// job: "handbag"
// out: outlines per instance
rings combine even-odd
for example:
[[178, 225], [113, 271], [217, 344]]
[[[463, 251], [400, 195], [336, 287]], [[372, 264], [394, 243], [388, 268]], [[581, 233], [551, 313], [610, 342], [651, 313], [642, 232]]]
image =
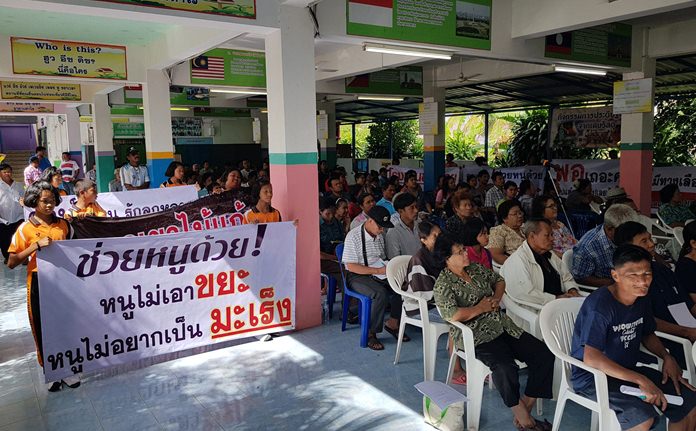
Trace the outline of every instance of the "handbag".
[[464, 401], [456, 402], [441, 410], [428, 396], [423, 396], [423, 410], [425, 422], [438, 429], [444, 431], [464, 431], [464, 422], [463, 418], [464, 412]]

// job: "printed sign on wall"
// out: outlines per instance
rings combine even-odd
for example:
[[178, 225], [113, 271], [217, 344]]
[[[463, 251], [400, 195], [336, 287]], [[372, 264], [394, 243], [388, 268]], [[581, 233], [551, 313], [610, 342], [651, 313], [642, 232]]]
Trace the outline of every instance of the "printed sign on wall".
[[169, 9], [180, 10], [203, 13], [253, 19], [256, 17], [255, 0], [146, 0], [100, 0], [115, 3], [129, 4], [133, 5]]
[[43, 100], [69, 100], [76, 101], [81, 100], [81, 85], [75, 84], [23, 81], [2, 81], [0, 84], [0, 94], [3, 99], [20, 99]]
[[266, 69], [265, 56], [264, 52], [234, 50], [217, 48], [205, 53], [191, 60], [190, 64], [191, 70], [191, 84], [222, 85], [266, 88]]
[[387, 94], [422, 96], [423, 92], [423, 69], [419, 66], [404, 66], [392, 69], [388, 69], [346, 78], [345, 83], [345, 89], [346, 93]]
[[0, 112], [27, 113], [54, 113], [54, 104], [50, 103], [42, 103], [20, 102], [0, 102]]
[[347, 0], [347, 33], [352, 35], [435, 44], [439, 45], [463, 47], [489, 50], [491, 45], [491, 24], [492, 0], [435, 0], [425, 1], [403, 0]]
[[546, 57], [624, 67], [630, 67], [631, 63], [632, 37], [632, 25], [620, 23], [612, 23], [574, 31], [555, 34], [546, 36], [545, 53]]
[[13, 73], [31, 75], [60, 76], [83, 78], [120, 80], [127, 80], [126, 46], [96, 44], [92, 43], [11, 37], [11, 41], [13, 65]]

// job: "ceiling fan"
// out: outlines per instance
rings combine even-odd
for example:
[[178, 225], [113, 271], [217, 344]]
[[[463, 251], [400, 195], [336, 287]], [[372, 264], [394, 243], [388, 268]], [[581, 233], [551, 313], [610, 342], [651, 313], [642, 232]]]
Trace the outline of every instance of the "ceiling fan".
[[477, 73], [465, 76], [463, 70], [463, 59], [460, 59], [460, 73], [458, 77], [453, 79], [436, 80], [436, 84], [464, 84], [468, 82], [476, 82], [480, 80], [474, 78], [482, 75], [482, 73]]

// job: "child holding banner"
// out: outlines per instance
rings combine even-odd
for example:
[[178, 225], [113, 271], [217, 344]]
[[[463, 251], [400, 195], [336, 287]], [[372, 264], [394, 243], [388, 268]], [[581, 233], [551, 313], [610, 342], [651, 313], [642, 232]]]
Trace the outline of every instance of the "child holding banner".
[[[16, 231], [9, 249], [8, 267], [12, 269], [29, 259], [27, 270], [27, 299], [29, 319], [37, 350], [37, 357], [39, 364], [43, 367], [43, 360], [39, 293], [36, 257], [36, 252], [51, 245], [52, 241], [64, 240], [72, 237], [72, 230], [68, 222], [55, 216], [54, 209], [61, 201], [58, 190], [46, 181], [37, 181], [26, 190], [24, 197], [24, 205], [35, 210], [34, 215], [20, 225]], [[72, 388], [77, 388], [80, 384], [79, 378], [73, 377], [59, 382], [53, 382], [49, 384], [49, 391], [54, 392], [60, 389], [63, 383]]]
[[256, 203], [244, 214], [245, 224], [281, 222], [282, 218], [280, 212], [271, 206], [273, 194], [272, 186], [270, 182], [265, 180], [260, 180], [255, 186], [252, 192], [252, 198]]
[[75, 186], [75, 193], [77, 196], [77, 202], [70, 208], [66, 214], [66, 218], [69, 220], [74, 217], [83, 218], [87, 216], [106, 217], [107, 215], [106, 211], [96, 202], [97, 196], [97, 188], [95, 183], [88, 179], [84, 179], [77, 182]]

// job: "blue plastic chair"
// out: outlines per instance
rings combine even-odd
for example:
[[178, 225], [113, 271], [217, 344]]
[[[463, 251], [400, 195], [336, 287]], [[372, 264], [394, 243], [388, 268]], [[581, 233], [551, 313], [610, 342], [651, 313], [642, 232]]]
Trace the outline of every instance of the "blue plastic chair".
[[353, 291], [349, 289], [347, 285], [344, 267], [341, 262], [344, 248], [344, 244], [342, 243], [337, 245], [335, 252], [338, 259], [343, 281], [343, 295], [342, 318], [341, 331], [345, 331], [351, 297], [355, 298], [360, 301], [359, 315], [360, 319], [361, 331], [360, 346], [364, 348], [367, 347], [370, 323], [371, 298]]
[[337, 280], [333, 277], [327, 274], [321, 273], [322, 280], [326, 280], [327, 290], [327, 299], [328, 315], [328, 319], [331, 320], [333, 316], [333, 310], [336, 299], [336, 292]]

